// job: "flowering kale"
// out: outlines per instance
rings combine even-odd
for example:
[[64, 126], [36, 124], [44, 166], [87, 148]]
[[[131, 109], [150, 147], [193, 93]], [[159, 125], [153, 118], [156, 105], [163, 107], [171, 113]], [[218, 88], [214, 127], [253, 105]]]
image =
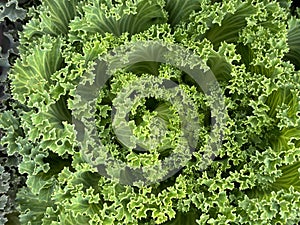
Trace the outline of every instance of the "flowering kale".
[[[122, 224], [126, 225], [151, 224], [179, 225], [186, 224], [297, 224], [300, 220], [300, 182], [299, 178], [300, 158], [300, 21], [297, 9], [290, 12], [291, 1], [287, 0], [225, 0], [221, 1], [203, 0], [47, 0], [29, 12], [31, 18], [20, 35], [20, 55], [9, 74], [13, 99], [19, 104], [1, 114], [0, 123], [6, 134], [1, 140], [11, 154], [19, 153], [22, 157], [18, 171], [27, 175], [26, 186], [20, 189], [17, 196], [21, 224], [61, 224], [65, 225], [86, 224]], [[213, 78], [217, 82], [215, 90], [210, 89]], [[170, 168], [178, 168], [170, 173]]]

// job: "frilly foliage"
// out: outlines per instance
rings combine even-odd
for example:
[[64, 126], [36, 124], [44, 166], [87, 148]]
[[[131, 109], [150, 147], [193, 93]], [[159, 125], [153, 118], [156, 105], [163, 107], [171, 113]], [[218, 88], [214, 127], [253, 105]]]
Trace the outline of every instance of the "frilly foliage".
[[[299, 60], [300, 50], [300, 20], [289, 12], [291, 1], [274, 1], [226, 0], [222, 1], [200, 0], [133, 0], [129, 1], [89, 0], [45, 0], [42, 5], [30, 11], [31, 19], [21, 35], [20, 56], [9, 75], [14, 100], [26, 106], [16, 108], [1, 115], [1, 126], [7, 133], [1, 142], [7, 145], [9, 154], [18, 153], [23, 157], [18, 170], [28, 176], [25, 187], [17, 194], [21, 213], [20, 219], [22, 224], [121, 224], [175, 224], [291, 224], [297, 224], [300, 220], [300, 183], [299, 179], [300, 137], [300, 110], [299, 106], [300, 86]], [[174, 176], [160, 183], [145, 187], [125, 186], [102, 176], [92, 166], [87, 163], [78, 148], [72, 117], [76, 96], [76, 89], [82, 76], [91, 70], [94, 60], [116, 47], [141, 40], [158, 40], [183, 46], [201, 57], [217, 77], [225, 97], [228, 115], [222, 145], [215, 159], [205, 171], [200, 169], [203, 146], [201, 142], [189, 164]], [[207, 99], [184, 74], [169, 65], [145, 64], [118, 71], [101, 92], [97, 104], [97, 126], [99, 134], [114, 156], [134, 165], [159, 160], [157, 152], [150, 153], [148, 160], [130, 152], [116, 141], [111, 124], [110, 114], [113, 101], [121, 87], [145, 75], [173, 79], [181, 85], [198, 105], [197, 112], [204, 128], [198, 135], [204, 143], [208, 138], [210, 110]], [[142, 100], [131, 117], [145, 126], [149, 125], [146, 115], [153, 116]], [[142, 136], [143, 132], [136, 128], [136, 135]], [[177, 123], [176, 115], [169, 123]], [[173, 109], [168, 106], [168, 117]]]
[[[18, 31], [22, 31], [22, 25], [29, 19], [26, 15], [28, 8], [38, 3], [38, 1], [28, 0], [17, 1], [17, 0], [6, 1], [0, 1], [0, 112], [3, 113], [1, 117], [4, 125], [6, 123], [7, 115], [13, 111], [6, 114], [5, 110], [10, 110], [18, 105], [11, 97], [9, 89], [9, 82], [7, 79], [7, 75], [11, 66], [12, 66], [18, 56]], [[18, 170], [18, 166], [21, 161], [21, 156], [16, 152], [13, 153], [5, 144], [4, 146], [0, 144], [0, 213], [0, 224], [13, 225], [19, 224], [18, 212], [16, 200], [16, 194], [20, 187], [24, 186], [25, 182], [25, 175], [21, 175]], [[0, 139], [6, 135], [5, 132], [14, 131], [9, 129], [7, 130], [0, 130]], [[22, 135], [22, 133], [18, 133], [17, 135]], [[14, 126], [18, 125], [14, 122]]]

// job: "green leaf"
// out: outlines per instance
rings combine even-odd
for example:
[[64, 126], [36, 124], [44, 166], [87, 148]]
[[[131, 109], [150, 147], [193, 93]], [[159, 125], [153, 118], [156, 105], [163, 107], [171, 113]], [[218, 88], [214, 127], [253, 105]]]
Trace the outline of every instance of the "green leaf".
[[300, 37], [300, 20], [296, 18], [292, 18], [289, 20], [288, 27], [288, 39], [289, 51], [285, 56], [285, 60], [289, 60], [290, 62], [294, 64], [295, 67], [298, 71], [300, 68]]
[[108, 0], [99, 1], [101, 0], [92, 0], [91, 3], [83, 7], [84, 11], [84, 15], [83, 20], [85, 21], [83, 24], [81, 20], [76, 20], [69, 25], [73, 31], [81, 30], [90, 35], [97, 33], [99, 33], [103, 35], [107, 32], [119, 36], [126, 32], [132, 35], [144, 31], [152, 25], [162, 23], [166, 21], [166, 17], [165, 13], [163, 9], [163, 1], [159, 0], [149, 1], [145, 0], [123, 1], [118, 1], [114, 4], [110, 3], [112, 2]]
[[221, 25], [219, 24], [213, 24], [203, 37], [205, 37], [209, 40], [215, 45], [218, 46], [222, 41], [226, 41], [228, 43], [234, 42], [238, 41], [239, 36], [239, 32], [247, 25], [247, 21], [246, 18], [249, 17], [257, 12], [255, 8], [250, 3], [233, 1], [234, 3], [231, 4], [239, 4], [235, 10], [236, 11], [228, 13], [223, 17], [225, 18], [221, 21]]
[[47, 188], [42, 189], [37, 195], [33, 194], [29, 188], [22, 188], [19, 192], [17, 198], [18, 202], [20, 205], [20, 210], [22, 213], [21, 217], [20, 215], [20, 220], [21, 224], [36, 225], [41, 225], [44, 218], [45, 217], [50, 216], [46, 213], [48, 208], [53, 208], [54, 206], [52, 201], [51, 200], [52, 189], [54, 186], [54, 184], [50, 184]]
[[32, 49], [28, 49], [25, 54], [22, 58], [17, 60], [15, 65], [11, 72], [9, 77], [12, 81], [12, 93], [14, 97], [18, 101], [23, 104], [27, 104], [30, 106], [35, 106], [39, 101], [43, 101], [41, 97], [44, 96], [48, 102], [49, 100], [49, 94], [44, 91], [49, 91], [49, 90], [52, 83], [51, 78], [52, 75], [61, 68], [63, 60], [61, 53], [61, 49], [62, 43], [60, 39], [54, 39], [48, 36], [44, 36], [39, 42], [34, 45]]
[[176, 0], [168, 0], [166, 1], [166, 5], [165, 7], [168, 13], [168, 23], [172, 25], [172, 26], [176, 26], [178, 24], [187, 20], [192, 12], [196, 10], [200, 10], [200, 6], [201, 0], [188, 0], [184, 1]]
[[29, 41], [33, 38], [39, 37], [43, 35], [48, 34], [52, 36], [66, 35], [69, 29], [69, 22], [76, 16], [77, 12], [77, 6], [80, 0], [64, 0], [58, 1], [46, 0], [42, 1], [42, 5], [39, 6], [38, 9], [40, 12], [39, 18], [33, 18], [25, 27], [25, 31], [24, 35], [25, 35], [27, 41]]

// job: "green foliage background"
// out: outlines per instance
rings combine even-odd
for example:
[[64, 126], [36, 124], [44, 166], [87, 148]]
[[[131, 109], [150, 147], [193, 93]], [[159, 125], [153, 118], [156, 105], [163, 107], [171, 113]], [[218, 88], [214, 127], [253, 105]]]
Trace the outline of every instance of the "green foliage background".
[[[10, 84], [7, 78], [7, 76], [9, 69], [14, 63], [18, 55], [18, 49], [17, 49], [19, 37], [18, 32], [22, 30], [22, 25], [26, 23], [29, 19], [26, 15], [27, 10], [34, 5], [39, 4], [39, 1], [27, 0], [13, 0], [9, 1], [1, 1], [0, 4], [0, 76], [0, 112], [2, 113], [8, 110], [12, 110], [15, 104], [10, 94]], [[24, 186], [26, 177], [25, 175], [21, 175], [18, 171], [18, 165], [20, 164], [21, 158], [17, 152], [13, 154], [8, 155], [6, 146], [0, 145], [0, 224], [13, 225], [19, 224], [19, 214], [16, 201], [16, 194], [20, 187]], [[0, 129], [0, 139], [5, 135], [4, 130]]]

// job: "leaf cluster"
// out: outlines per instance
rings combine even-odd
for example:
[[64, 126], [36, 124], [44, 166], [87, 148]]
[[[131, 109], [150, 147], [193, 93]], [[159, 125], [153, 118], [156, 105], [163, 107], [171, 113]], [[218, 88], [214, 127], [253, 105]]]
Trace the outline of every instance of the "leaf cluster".
[[[299, 180], [300, 156], [300, 21], [295, 10], [291, 13], [291, 1], [285, 0], [276, 1], [226, 0], [222, 1], [200, 0], [116, 0], [46, 0], [28, 13], [31, 18], [20, 35], [20, 55], [10, 73], [12, 98], [19, 104], [1, 114], [0, 125], [6, 133], [1, 142], [7, 146], [8, 155], [20, 154], [22, 159], [18, 164], [19, 172], [27, 175], [26, 184], [18, 193], [20, 220], [22, 224], [121, 224], [128, 225], [151, 224], [297, 224], [300, 220], [300, 184]], [[154, 87], [158, 79], [169, 79], [175, 82], [193, 102], [202, 129], [197, 132], [198, 143], [192, 158], [186, 166], [167, 180], [147, 186], [128, 186], [101, 175], [89, 162], [81, 151], [72, 117], [74, 110], [87, 121], [90, 116], [96, 118], [97, 137], [103, 141], [103, 150], [109, 152], [115, 158], [135, 167], [145, 166], [155, 163], [168, 156], [178, 141], [180, 118], [176, 112], [178, 104], [173, 106], [145, 91], [147, 86], [135, 85], [140, 80]], [[197, 54], [216, 76], [223, 94], [227, 110], [219, 113], [210, 108], [210, 99], [202, 92], [197, 83], [177, 68], [169, 64], [148, 62], [138, 63], [117, 71], [102, 88], [95, 103], [96, 112], [91, 113], [90, 104], [78, 104], [80, 97], [76, 89], [86, 74], [93, 75], [94, 61], [111, 50], [140, 41], [161, 41], [167, 45], [177, 44]], [[203, 171], [203, 154], [210, 136], [210, 119], [217, 116], [226, 117], [226, 126], [221, 128], [224, 133], [222, 146], [218, 150], [213, 161]], [[131, 86], [144, 95], [132, 105], [128, 124], [122, 124], [118, 114], [115, 121], [110, 117], [114, 106], [124, 109], [127, 103], [118, 93], [129, 90]], [[136, 143], [149, 150], [147, 154], [139, 154], [133, 151]], [[164, 142], [158, 144], [150, 141], [156, 134], [165, 135]], [[130, 127], [136, 139], [129, 140], [123, 127]], [[106, 167], [107, 174], [115, 174], [115, 167]], [[166, 171], [156, 170], [156, 176], [163, 176]], [[91, 90], [84, 90], [83, 95], [92, 95]], [[95, 158], [99, 161], [104, 160], [101, 154]], [[1, 178], [7, 183], [8, 177], [4, 174]], [[126, 170], [122, 176], [129, 179]], [[166, 129], [169, 133], [161, 134]], [[159, 91], [152, 88], [159, 95]]]

